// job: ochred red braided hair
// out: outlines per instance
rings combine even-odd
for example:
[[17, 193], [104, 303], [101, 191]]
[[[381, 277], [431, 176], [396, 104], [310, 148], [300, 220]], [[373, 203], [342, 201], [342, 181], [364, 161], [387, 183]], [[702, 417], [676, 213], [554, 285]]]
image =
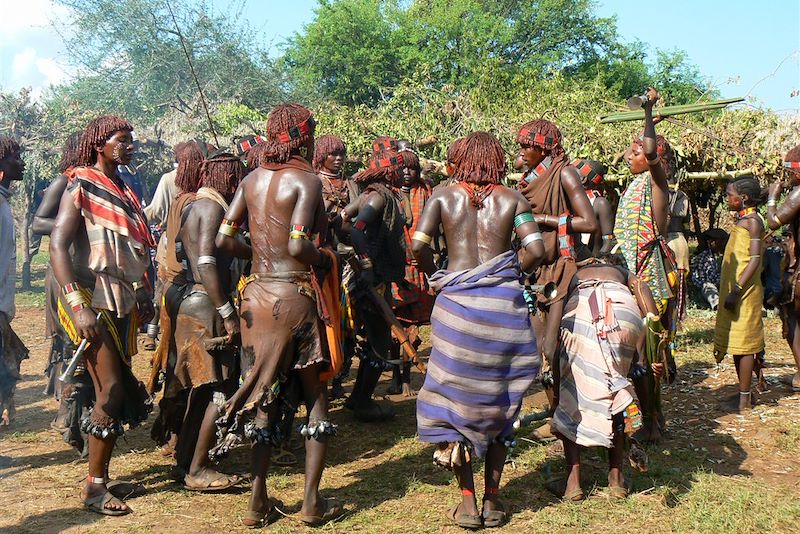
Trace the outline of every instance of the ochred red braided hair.
[[453, 176], [457, 180], [480, 185], [485, 184], [500, 184], [506, 172], [506, 161], [505, 154], [497, 138], [488, 132], [476, 132], [469, 135], [461, 141], [455, 155], [455, 171]]

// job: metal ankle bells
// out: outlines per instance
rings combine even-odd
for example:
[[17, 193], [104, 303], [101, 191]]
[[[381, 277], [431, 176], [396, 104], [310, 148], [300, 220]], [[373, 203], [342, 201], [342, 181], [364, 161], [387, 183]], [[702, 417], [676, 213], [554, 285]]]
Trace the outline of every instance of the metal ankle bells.
[[81, 431], [89, 435], [91, 435], [99, 439], [105, 439], [112, 435], [121, 436], [124, 434], [124, 429], [122, 424], [118, 421], [111, 420], [108, 424], [105, 424], [92, 421], [88, 416], [81, 421]]
[[251, 440], [254, 443], [269, 445], [278, 446], [283, 442], [283, 434], [276, 425], [271, 425], [267, 428], [263, 428], [256, 426], [255, 422], [252, 421], [245, 424], [244, 429], [244, 436]]
[[318, 439], [323, 435], [328, 435], [332, 436], [336, 435], [338, 427], [329, 421], [325, 420], [301, 425], [298, 428], [300, 434], [307, 439]]

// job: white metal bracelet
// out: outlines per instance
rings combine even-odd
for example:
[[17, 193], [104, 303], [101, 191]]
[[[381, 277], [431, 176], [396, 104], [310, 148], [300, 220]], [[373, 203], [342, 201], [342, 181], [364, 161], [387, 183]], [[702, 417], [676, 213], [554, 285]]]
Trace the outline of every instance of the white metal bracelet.
[[219, 313], [223, 319], [226, 319], [235, 313], [235, 309], [230, 301], [221, 306], [216, 308]]
[[197, 264], [198, 266], [203, 265], [215, 265], [217, 264], [217, 260], [215, 256], [211, 255], [206, 255], [202, 256], [199, 256]]
[[521, 247], [526, 248], [530, 244], [536, 241], [542, 241], [542, 234], [539, 232], [534, 232], [527, 235], [521, 240]]

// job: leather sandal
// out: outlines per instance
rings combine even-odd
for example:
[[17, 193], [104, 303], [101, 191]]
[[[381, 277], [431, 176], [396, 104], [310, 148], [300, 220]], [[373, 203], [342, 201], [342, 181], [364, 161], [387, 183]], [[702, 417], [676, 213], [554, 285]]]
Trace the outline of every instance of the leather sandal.
[[462, 528], [473, 530], [481, 529], [483, 525], [482, 517], [478, 515], [462, 514], [457, 513], [459, 507], [461, 503], [455, 505], [448, 511], [447, 516], [453, 523]]

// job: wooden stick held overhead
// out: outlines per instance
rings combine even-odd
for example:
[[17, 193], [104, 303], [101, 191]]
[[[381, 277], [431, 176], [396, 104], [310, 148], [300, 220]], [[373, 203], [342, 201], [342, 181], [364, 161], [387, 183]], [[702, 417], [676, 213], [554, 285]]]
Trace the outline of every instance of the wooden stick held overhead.
[[[664, 117], [710, 110], [721, 109], [731, 104], [744, 101], [745, 97], [736, 97], [725, 99], [703, 103], [661, 107], [653, 110], [654, 115]], [[622, 112], [614, 113], [600, 117], [600, 123], [611, 123], [637, 121], [644, 120], [644, 110], [636, 110], [634, 111]]]

